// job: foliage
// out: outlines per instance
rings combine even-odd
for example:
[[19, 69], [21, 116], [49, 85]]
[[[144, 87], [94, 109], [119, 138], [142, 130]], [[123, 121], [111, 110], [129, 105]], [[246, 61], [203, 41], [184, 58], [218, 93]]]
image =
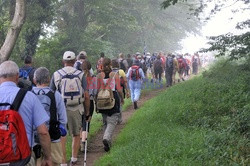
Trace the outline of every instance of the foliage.
[[[249, 45], [250, 39], [250, 33], [248, 29], [248, 32], [243, 32], [243, 33], [239, 35], [235, 35], [231, 33], [225, 34], [218, 36], [214, 36], [209, 38], [210, 40], [209, 44], [212, 46], [210, 48], [201, 50], [203, 52], [214, 51], [218, 51], [218, 57], [228, 55], [232, 61], [233, 60], [243, 58], [249, 58], [250, 54], [249, 55], [250, 49]], [[228, 7], [228, 6], [235, 6], [232, 12], [238, 12], [240, 11], [236, 5], [234, 5], [238, 2], [242, 2], [247, 6], [240, 9], [243, 10], [249, 10], [249, 6], [250, 2], [249, 0], [235, 0], [229, 5], [228, 4], [226, 0], [222, 0], [215, 3], [214, 7], [211, 11], [209, 16], [207, 19], [211, 18], [214, 15], [220, 11], [224, 8]], [[207, 3], [212, 2], [209, 0], [203, 0], [205, 1], [200, 1], [200, 5], [194, 11], [195, 16], [200, 14], [198, 13], [202, 13], [207, 6]], [[249, 18], [245, 18], [247, 19], [241, 23], [240, 21], [236, 27], [238, 29], [245, 29], [250, 28], [250, 22]], [[162, 3], [162, 7], [164, 8], [168, 8], [169, 6], [174, 5], [182, 0], [167, 0]]]
[[194, 165], [248, 165], [250, 160], [249, 156], [250, 116], [249, 97], [250, 87], [249, 83], [250, 77], [250, 69], [248, 65], [234, 62], [229, 62], [221, 61], [210, 70], [205, 72], [202, 77], [198, 77], [184, 83], [175, 86], [160, 94], [160, 95], [146, 103], [134, 115], [113, 145], [110, 153], [106, 155], [97, 162], [96, 165]]

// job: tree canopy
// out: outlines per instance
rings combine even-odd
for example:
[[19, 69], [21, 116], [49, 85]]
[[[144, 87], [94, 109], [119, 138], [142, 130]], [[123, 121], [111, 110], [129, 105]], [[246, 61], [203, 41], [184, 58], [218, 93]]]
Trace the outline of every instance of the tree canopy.
[[[207, 49], [202, 49], [201, 51], [205, 52], [212, 51], [216, 51], [218, 52], [217, 56], [223, 56], [227, 55], [229, 56], [231, 60], [242, 58], [250, 58], [250, 34], [249, 30], [239, 35], [239, 34], [236, 35], [232, 33], [229, 33], [217, 36], [213, 36], [209, 37], [210, 41], [209, 43], [211, 47]], [[229, 4], [229, 6], [235, 6], [232, 12], [238, 12], [241, 10], [250, 10], [249, 6], [250, 2], [249, 0], [234, 0], [228, 4], [228, 1], [224, 0], [221, 0], [214, 4], [214, 8], [211, 11], [208, 17], [208, 19], [224, 8], [226, 8]], [[196, 15], [198, 15], [207, 7], [207, 3], [211, 2], [208, 0], [202, 0], [204, 1], [200, 1], [199, 7], [195, 9], [193, 13]], [[167, 0], [162, 3], [162, 7], [166, 9], [170, 6], [185, 1], [189, 1], [187, 0]], [[245, 29], [250, 28], [250, 20], [248, 16], [243, 22], [239, 22], [237, 26], [234, 28], [241, 29]], [[245, 4], [246, 4], [246, 6], [242, 8], [238, 9], [236, 3], [241, 2]]]

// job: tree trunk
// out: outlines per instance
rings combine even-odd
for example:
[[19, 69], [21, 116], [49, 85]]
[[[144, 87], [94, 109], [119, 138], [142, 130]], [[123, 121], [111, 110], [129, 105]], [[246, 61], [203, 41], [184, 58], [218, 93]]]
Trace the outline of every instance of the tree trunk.
[[9, 29], [5, 40], [0, 50], [0, 63], [4, 62], [4, 61], [8, 60], [14, 47], [20, 32], [23, 24], [24, 24], [25, 18], [25, 0], [16, 0], [15, 12], [14, 17], [12, 21]]

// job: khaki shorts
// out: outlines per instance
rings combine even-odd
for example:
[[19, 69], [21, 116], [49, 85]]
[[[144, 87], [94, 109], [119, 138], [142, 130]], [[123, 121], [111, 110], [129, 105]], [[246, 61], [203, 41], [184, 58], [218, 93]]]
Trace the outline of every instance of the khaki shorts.
[[68, 125], [68, 127], [70, 135], [76, 136], [80, 135], [80, 132], [82, 124], [82, 116], [79, 111], [67, 111]]
[[[62, 146], [61, 142], [57, 142], [55, 143], [51, 142], [51, 154], [53, 165], [54, 166], [60, 166], [60, 165], [62, 162], [63, 157]], [[41, 166], [42, 161], [44, 157], [42, 153], [42, 156], [38, 159], [36, 161], [36, 166]]]

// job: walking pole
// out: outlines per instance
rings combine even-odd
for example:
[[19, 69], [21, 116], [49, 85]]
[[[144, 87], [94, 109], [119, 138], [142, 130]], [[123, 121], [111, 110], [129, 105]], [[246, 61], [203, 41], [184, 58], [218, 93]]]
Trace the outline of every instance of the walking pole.
[[88, 132], [88, 128], [89, 122], [86, 122], [86, 131], [85, 144], [84, 157], [84, 166], [86, 166], [87, 156], [87, 140]]

